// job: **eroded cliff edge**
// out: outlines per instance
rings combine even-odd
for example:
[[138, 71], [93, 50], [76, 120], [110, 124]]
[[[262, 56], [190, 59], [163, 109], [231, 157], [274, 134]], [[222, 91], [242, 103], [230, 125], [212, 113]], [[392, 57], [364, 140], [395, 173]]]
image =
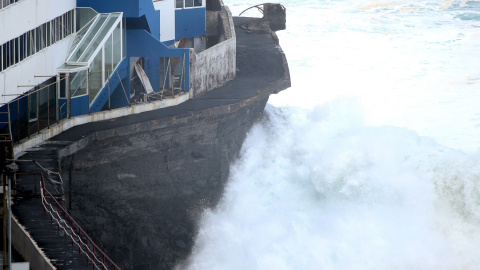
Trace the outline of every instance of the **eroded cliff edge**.
[[287, 62], [274, 32], [247, 33], [241, 26], [252, 18], [235, 18], [237, 41], [237, 77], [223, 86], [178, 106], [121, 118], [114, 121], [98, 122], [75, 127], [51, 140], [58, 141], [73, 141], [70, 145], [59, 151], [62, 175], [66, 186], [66, 192], [71, 213], [90, 235], [122, 269], [170, 269], [189, 254], [195, 235], [196, 222], [204, 207], [214, 207], [220, 198], [227, 178], [230, 163], [237, 158], [240, 148], [250, 127], [261, 117], [269, 95], [290, 87], [290, 80]]

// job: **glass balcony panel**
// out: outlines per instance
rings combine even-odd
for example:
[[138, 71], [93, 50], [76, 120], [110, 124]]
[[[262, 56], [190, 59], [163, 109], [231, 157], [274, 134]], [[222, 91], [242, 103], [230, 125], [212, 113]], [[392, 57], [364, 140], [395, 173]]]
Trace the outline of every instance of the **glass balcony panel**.
[[118, 14], [113, 14], [109, 17], [101, 28], [95, 36], [92, 41], [86, 49], [84, 53], [77, 62], [88, 62], [98, 48], [101, 44], [104, 39], [116, 22], [120, 14], [116, 13]]
[[105, 56], [104, 71], [105, 69], [105, 77], [104, 81], [107, 81], [109, 77], [112, 73], [113, 69], [113, 34], [112, 34], [107, 41], [104, 46]]
[[72, 94], [72, 97], [74, 97], [87, 94], [87, 70], [83, 70], [78, 72], [70, 74], [70, 90]]
[[77, 29], [76, 30], [78, 31], [88, 24], [91, 23], [92, 19], [98, 15], [98, 13], [94, 10], [91, 8], [77, 8], [76, 11], [76, 25]]
[[182, 9], [183, 7], [183, 0], [176, 0], [176, 8], [178, 9]]
[[89, 97], [90, 105], [98, 93], [102, 88], [104, 83], [103, 84], [102, 70], [103, 66], [102, 61], [102, 52], [98, 53], [94, 60], [90, 66], [90, 90]]
[[123, 58], [121, 54], [122, 54], [122, 39], [121, 35], [122, 29], [121, 31], [121, 26], [119, 23], [115, 29], [113, 33], [113, 66], [115, 69], [122, 59]]
[[109, 16], [109, 14], [100, 14], [99, 17], [94, 23], [91, 27], [91, 29], [82, 40], [80, 45], [72, 54], [67, 61], [68, 62], [78, 62], [79, 59], [85, 51], [90, 44]]

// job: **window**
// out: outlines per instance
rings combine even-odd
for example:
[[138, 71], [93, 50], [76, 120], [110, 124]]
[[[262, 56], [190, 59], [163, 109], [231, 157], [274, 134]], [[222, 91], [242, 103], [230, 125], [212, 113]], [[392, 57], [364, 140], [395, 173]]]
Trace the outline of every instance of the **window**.
[[176, 3], [175, 5], [176, 9], [190, 8], [201, 7], [203, 6], [203, 0], [176, 0], [175, 3]]
[[[61, 40], [74, 32], [74, 18], [73, 14], [74, 10], [72, 10], [19, 36], [3, 44], [0, 44], [0, 72], [11, 66], [16, 64], [22, 61], [26, 58]], [[0, 3], [5, 2], [5, 0], [0, 0]]]
[[176, 6], [174, 6], [178, 9], [182, 9], [183, 7], [183, 1], [185, 0], [176, 0]]
[[0, 0], [0, 9], [4, 8], [9, 5], [13, 4], [20, 1], [21, 0]]

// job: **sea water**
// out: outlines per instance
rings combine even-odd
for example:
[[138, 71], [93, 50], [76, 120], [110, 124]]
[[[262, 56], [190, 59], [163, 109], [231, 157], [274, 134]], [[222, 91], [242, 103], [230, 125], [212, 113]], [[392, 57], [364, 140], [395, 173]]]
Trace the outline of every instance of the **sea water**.
[[[192, 254], [179, 268], [198, 269], [480, 269], [480, 1], [438, 0], [282, 0], [287, 9], [287, 30], [277, 32], [288, 60], [292, 79], [292, 87], [278, 95], [271, 97], [263, 120], [252, 128], [242, 148], [240, 158], [233, 164], [223, 199], [215, 209], [205, 209], [199, 227]], [[224, 0], [234, 15], [263, 1]], [[260, 15], [252, 10], [246, 15]]]

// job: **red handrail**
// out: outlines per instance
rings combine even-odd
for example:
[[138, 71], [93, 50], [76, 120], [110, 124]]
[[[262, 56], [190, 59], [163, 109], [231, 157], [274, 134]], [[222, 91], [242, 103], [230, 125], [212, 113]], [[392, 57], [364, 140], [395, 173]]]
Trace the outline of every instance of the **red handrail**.
[[[65, 232], [65, 236], [69, 236], [72, 240], [72, 244], [77, 244], [79, 248], [79, 253], [81, 252], [85, 253], [87, 262], [91, 261], [93, 264], [93, 269], [106, 270], [110, 269], [117, 270], [121, 269], [96, 245], [88, 235], [68, 213], [63, 207], [46, 188], [43, 174], [41, 174], [41, 193], [42, 203], [46, 212], [50, 213], [51, 220], [55, 220], [58, 226], [58, 229], [62, 228]], [[68, 226], [67, 219], [71, 225], [72, 226]], [[75, 231], [75, 227], [78, 232], [78, 235]], [[49, 201], [45, 198], [50, 197]], [[107, 267], [108, 264], [111, 268]]]

